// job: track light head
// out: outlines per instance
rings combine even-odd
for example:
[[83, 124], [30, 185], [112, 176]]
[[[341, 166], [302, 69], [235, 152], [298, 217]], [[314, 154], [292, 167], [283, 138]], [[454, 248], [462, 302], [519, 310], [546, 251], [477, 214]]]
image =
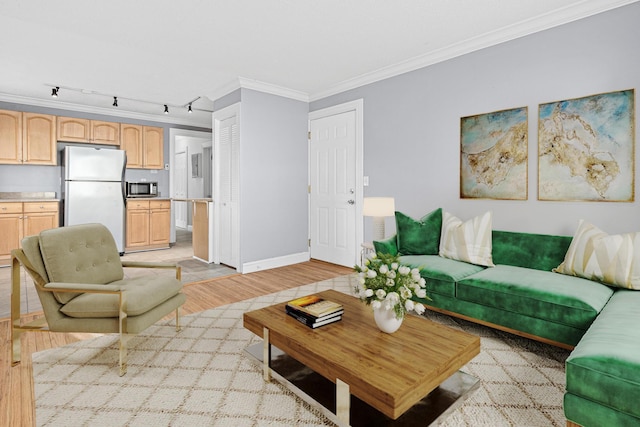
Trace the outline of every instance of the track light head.
[[116, 96], [112, 97], [114, 98], [113, 107], [118, 107], [118, 103], [117, 98]]
[[188, 106], [188, 113], [191, 114], [193, 112], [192, 109], [191, 103], [189, 103]]
[[167, 104], [164, 104], [164, 114], [169, 114], [169, 110]]
[[56, 86], [57, 87], [52, 88], [52, 91], [51, 96], [55, 98], [59, 97], [58, 96], [58, 91], [60, 88]]

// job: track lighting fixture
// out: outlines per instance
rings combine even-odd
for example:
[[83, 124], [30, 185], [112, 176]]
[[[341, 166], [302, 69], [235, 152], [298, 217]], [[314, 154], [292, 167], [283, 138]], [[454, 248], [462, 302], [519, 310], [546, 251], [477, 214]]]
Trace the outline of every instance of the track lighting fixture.
[[[57, 99], [60, 88], [71, 93], [76, 92], [86, 95], [100, 96], [109, 98], [109, 97], [113, 98], [112, 107], [119, 107], [117, 98], [124, 99], [127, 103], [125, 110], [130, 109], [129, 102], [138, 103], [142, 103], [158, 105], [163, 105], [164, 109], [164, 114], [170, 114], [169, 110], [169, 106], [171, 106], [179, 109], [183, 108], [187, 108], [187, 114], [193, 114], [194, 110], [192, 104], [202, 98], [199, 96], [182, 104], [159, 104], [158, 102], [133, 98], [115, 96], [107, 93], [102, 93], [97, 91], [86, 89], [64, 86], [55, 86], [51, 83], [44, 82], [44, 86], [51, 88], [51, 96]], [[208, 110], [196, 107], [194, 111], [202, 112], [214, 112]], [[179, 116], [182, 113], [178, 113]]]

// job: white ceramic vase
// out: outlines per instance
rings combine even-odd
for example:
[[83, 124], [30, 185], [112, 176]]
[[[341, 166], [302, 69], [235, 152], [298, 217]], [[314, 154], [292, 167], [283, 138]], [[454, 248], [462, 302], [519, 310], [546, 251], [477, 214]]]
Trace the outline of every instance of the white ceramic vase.
[[383, 332], [391, 334], [397, 331], [400, 327], [402, 323], [404, 318], [396, 318], [395, 310], [386, 310], [383, 308], [373, 309], [374, 315], [374, 319], [379, 329]]

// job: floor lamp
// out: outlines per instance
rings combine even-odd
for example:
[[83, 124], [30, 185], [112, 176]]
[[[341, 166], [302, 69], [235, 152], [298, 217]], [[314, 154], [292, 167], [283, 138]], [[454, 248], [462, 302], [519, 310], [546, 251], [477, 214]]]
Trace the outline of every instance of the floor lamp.
[[395, 207], [394, 198], [390, 197], [365, 197], [363, 200], [363, 215], [366, 216], [373, 217], [373, 232], [374, 230], [373, 240], [379, 241], [385, 238], [385, 217], [394, 216], [395, 212]]

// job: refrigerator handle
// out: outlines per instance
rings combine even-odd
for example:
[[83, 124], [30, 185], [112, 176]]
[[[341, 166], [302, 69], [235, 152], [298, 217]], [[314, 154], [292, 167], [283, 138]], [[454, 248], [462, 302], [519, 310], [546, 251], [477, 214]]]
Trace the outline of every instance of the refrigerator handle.
[[124, 162], [122, 167], [121, 182], [121, 191], [124, 205], [126, 209], [126, 206], [127, 202], [126, 197], [126, 184], [125, 177], [127, 160], [126, 151], [124, 153]]

